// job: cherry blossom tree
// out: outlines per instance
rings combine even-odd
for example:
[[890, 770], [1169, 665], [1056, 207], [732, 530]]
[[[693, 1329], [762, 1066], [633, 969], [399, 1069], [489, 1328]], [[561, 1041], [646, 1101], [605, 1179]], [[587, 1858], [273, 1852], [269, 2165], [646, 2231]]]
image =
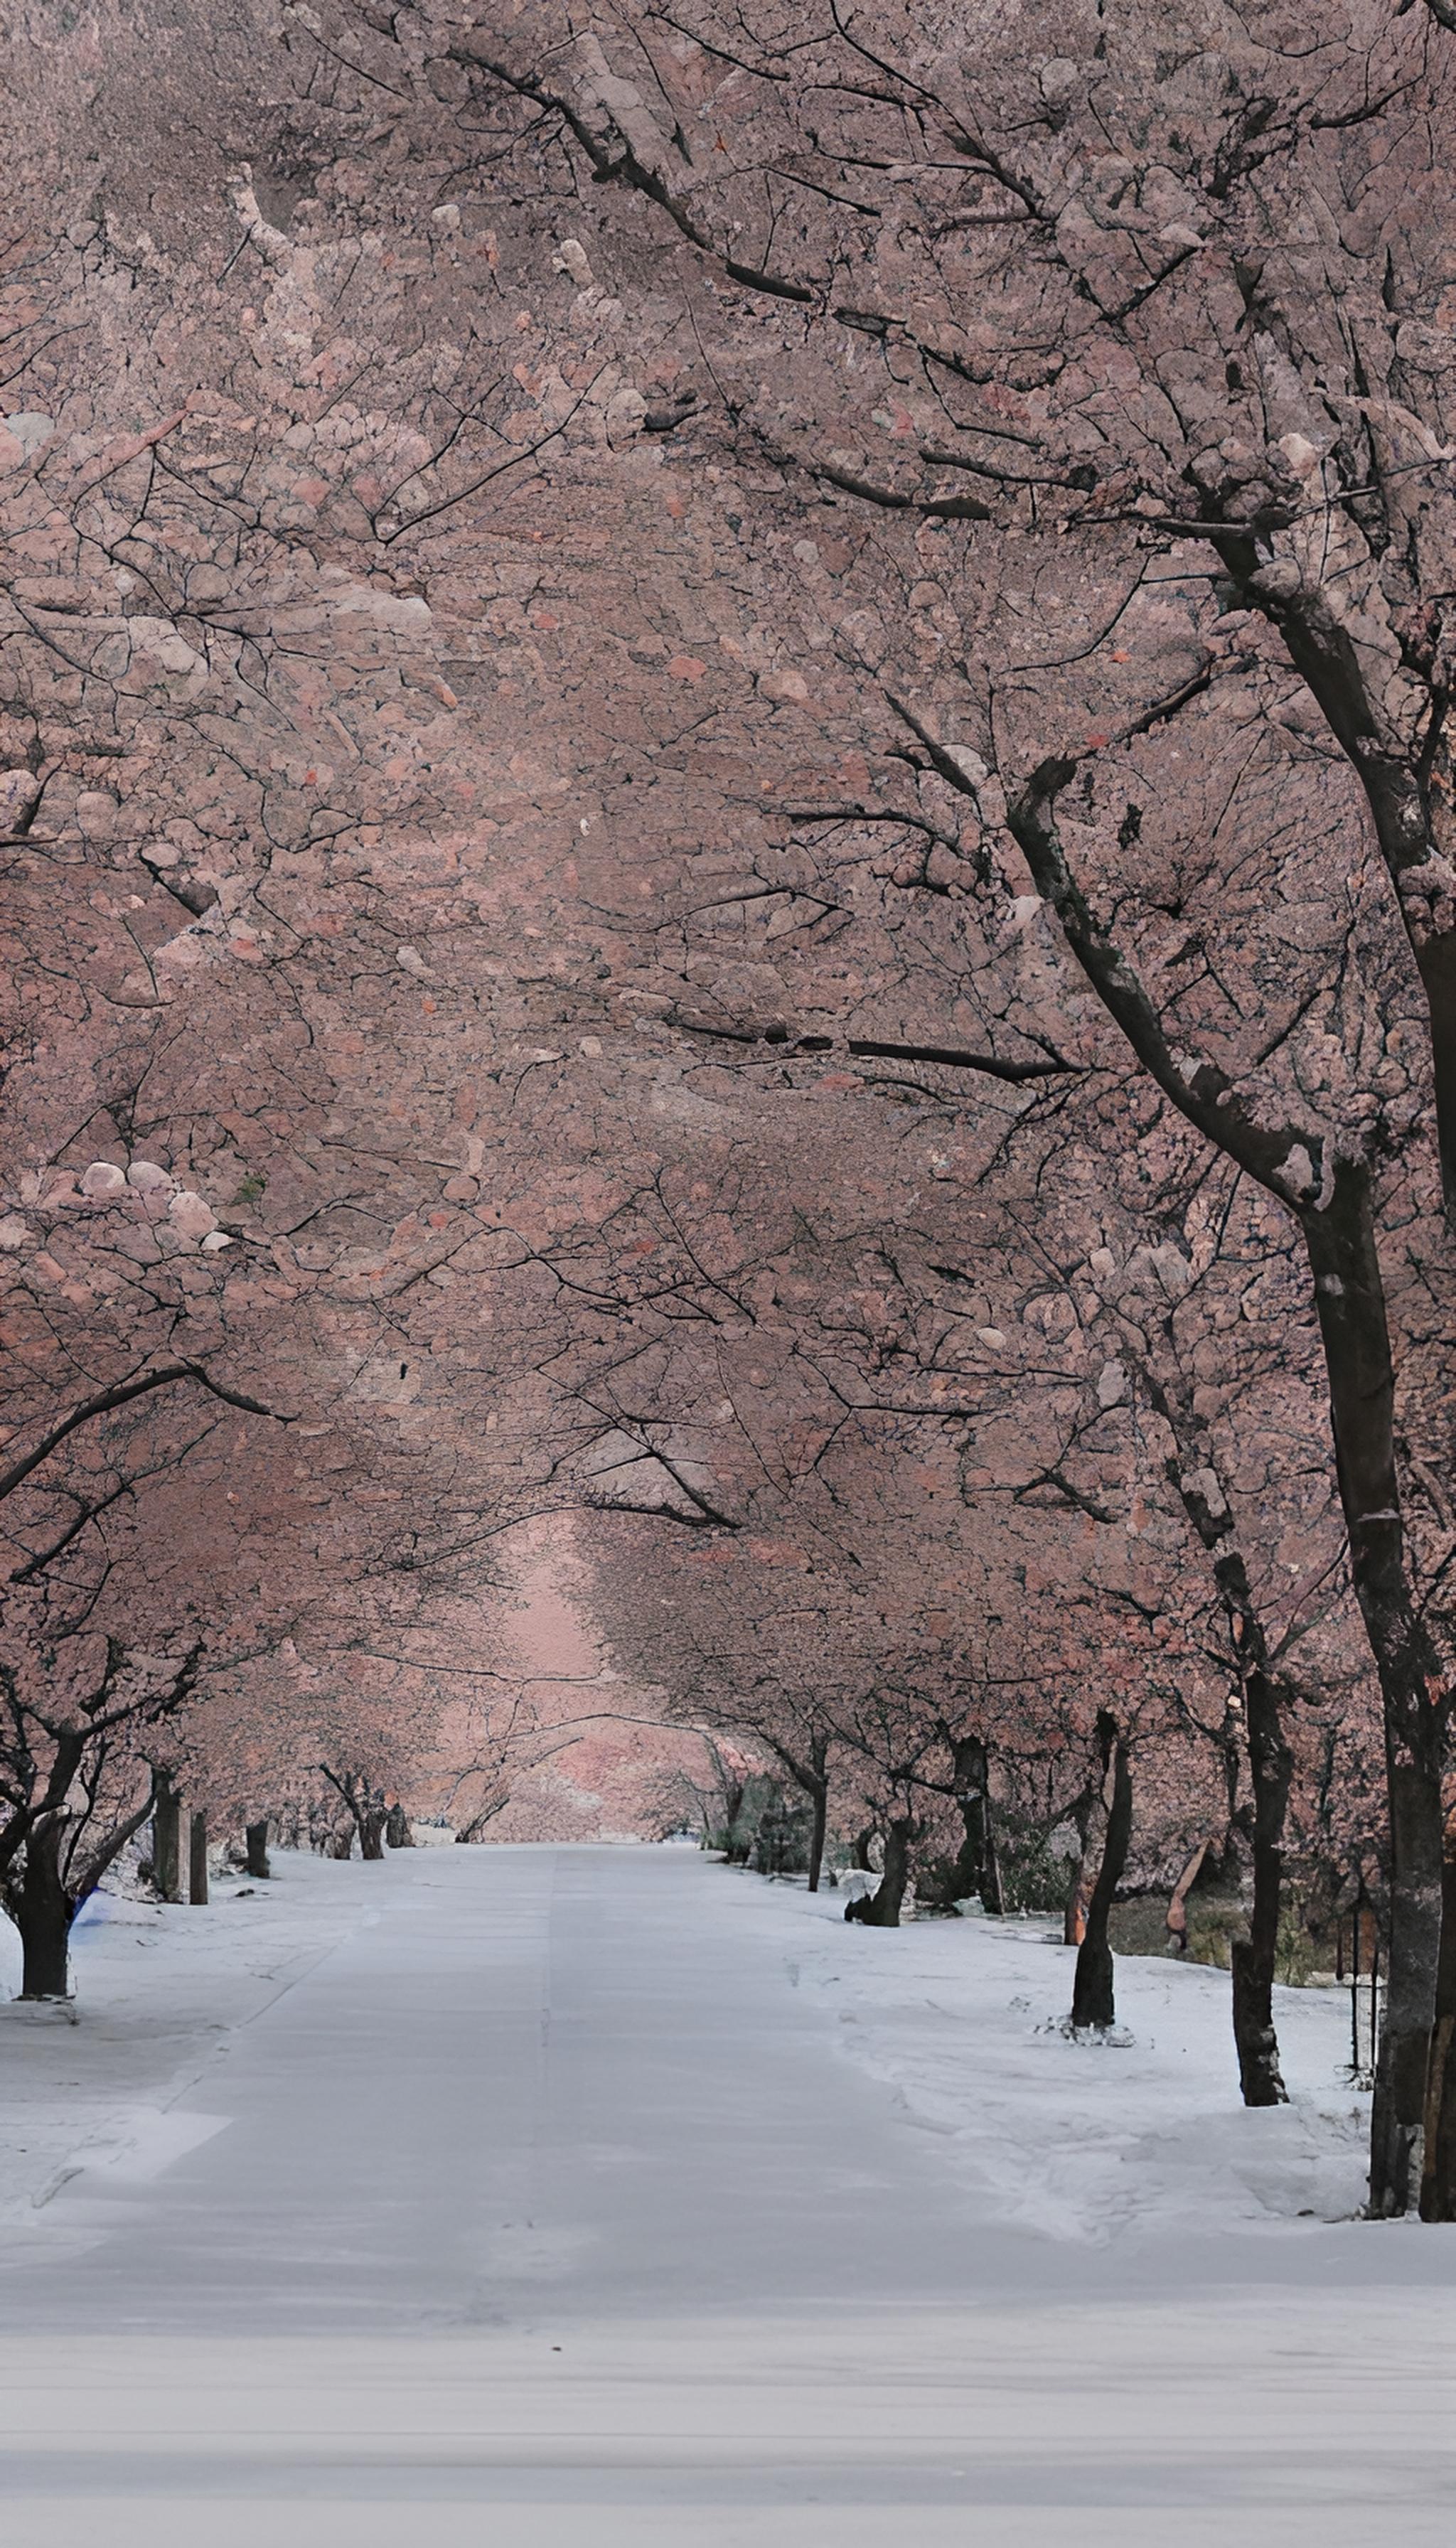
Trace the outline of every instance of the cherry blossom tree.
[[[1188, 15], [1181, 47], [1137, 15], [1115, 31], [1065, 10], [1028, 55], [1019, 36], [921, 29], [891, 8], [795, 24], [704, 12], [683, 29], [647, 4], [593, 27], [511, 29], [487, 14], [435, 41], [445, 93], [535, 156], [592, 177], [624, 279], [637, 239], [671, 255], [702, 348], [688, 429], [771, 544], [812, 508], [845, 528], [844, 564], [804, 559], [826, 679], [774, 671], [760, 688], [844, 749], [849, 683], [863, 702], [864, 778], [814, 795], [768, 772], [792, 848], [761, 857], [754, 890], [801, 916], [869, 918], [876, 845], [898, 853], [884, 882], [919, 911], [915, 1007], [944, 982], [982, 1024], [964, 1058], [989, 1072], [1065, 1067], [1078, 980], [1171, 1107], [1290, 1215], [1308, 1254], [1356, 1595], [1384, 1700], [1393, 1857], [1390, 1998], [1374, 2123], [1372, 2201], [1383, 2212], [1414, 2201], [1421, 2170], [1439, 1929], [1447, 1654], [1427, 1593], [1443, 1559], [1402, 1491], [1394, 1370], [1407, 1348], [1404, 1264], [1419, 1260], [1415, 1295], [1450, 1278], [1439, 1211], [1451, 1194], [1451, 916], [1442, 619], [1450, 537], [1441, 205], [1447, 34], [1426, 15], [1368, 11], [1310, 46]], [[1046, 978], [993, 960], [1010, 922], [1067, 964], [1047, 1017]], [[853, 1035], [949, 1052], [950, 1034]], [[1293, 817], [1321, 782], [1324, 819]]]

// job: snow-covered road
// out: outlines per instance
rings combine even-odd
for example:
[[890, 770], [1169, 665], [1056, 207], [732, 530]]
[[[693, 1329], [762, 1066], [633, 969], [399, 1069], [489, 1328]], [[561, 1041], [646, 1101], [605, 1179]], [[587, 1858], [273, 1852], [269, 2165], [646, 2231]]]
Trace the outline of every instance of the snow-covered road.
[[371, 2548], [376, 2537], [600, 2548], [669, 2540], [858, 2548], [897, 2521], [932, 2543], [1178, 2542], [1446, 2541], [1456, 2493], [1456, 2256], [1450, 2236], [1349, 2224], [1208, 2236], [1208, 2215], [1111, 2245], [1038, 2234], [1020, 2206], [895, 2084], [896, 2061], [848, 2059], [832, 1985], [846, 1957], [872, 1958], [882, 1988], [893, 1956], [954, 1956], [956, 1931], [835, 1934], [802, 1897], [728, 1875], [685, 1850], [419, 1851], [369, 1869], [281, 1865], [277, 1893], [331, 1905], [313, 1956], [298, 1928], [289, 1982], [227, 2033], [181, 2093], [115, 2125], [0, 2232], [0, 2493], [12, 2505], [5, 2548], [64, 2548], [103, 2529], [109, 2548], [192, 2538]]
[[754, 1901], [689, 1850], [426, 1851], [342, 1874], [378, 1884], [379, 1904], [358, 1929], [226, 2043], [178, 2107], [211, 2136], [145, 2183], [126, 2157], [83, 2170], [46, 2205], [31, 2262], [0, 2279], [0, 2326], [156, 2329], [217, 2324], [278, 2332], [421, 2326], [541, 2327], [597, 2314], [961, 2299], [987, 2235], [930, 2144], [906, 2130], [885, 2090], [833, 2056], [833, 2017], [794, 1990], [774, 1929], [753, 1919]]

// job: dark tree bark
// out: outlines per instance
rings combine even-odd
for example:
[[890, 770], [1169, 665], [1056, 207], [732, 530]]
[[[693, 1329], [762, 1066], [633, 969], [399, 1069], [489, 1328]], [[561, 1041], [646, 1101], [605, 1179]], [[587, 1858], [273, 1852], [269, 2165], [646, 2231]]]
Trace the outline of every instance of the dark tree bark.
[[77, 1912], [125, 1848], [154, 1812], [154, 1790], [98, 1839], [89, 1839], [90, 1807], [74, 1810], [74, 1783], [83, 1776], [84, 1735], [73, 1728], [58, 1752], [47, 1780], [47, 1800], [27, 1813], [23, 1836], [12, 1825], [0, 1873], [0, 1899], [22, 1938], [24, 1998], [69, 1997], [68, 1937]]
[[807, 1870], [807, 1888], [811, 1893], [819, 1891], [827, 1834], [829, 1783], [827, 1767], [829, 1743], [828, 1735], [815, 1731], [805, 1754], [794, 1754], [780, 1742], [771, 1740], [771, 1746], [791, 1778], [810, 1802], [811, 1816]]
[[[381, 1861], [384, 1856], [384, 1837], [389, 1815], [382, 1788], [372, 1785], [361, 1772], [350, 1769], [338, 1774], [322, 1763], [317, 1765], [321, 1774], [333, 1788], [347, 1809], [360, 1843], [361, 1858], [368, 1861]], [[347, 1859], [351, 1848], [330, 1845], [330, 1855]]]
[[66, 1826], [61, 1820], [43, 1824], [30, 1835], [16, 1912], [24, 1958], [21, 1997], [26, 2000], [63, 1999], [69, 1996], [68, 1941], [74, 1910], [60, 1869], [60, 1853]]
[[1004, 1895], [995, 1844], [989, 1793], [989, 1755], [985, 1742], [976, 1735], [952, 1736], [947, 1730], [946, 1738], [952, 1757], [955, 1799], [961, 1818], [963, 1835], [956, 1860], [957, 1896], [960, 1900], [977, 1894], [986, 1913], [1000, 1916], [1004, 1911]]
[[910, 1881], [910, 1852], [923, 1827], [913, 1816], [900, 1815], [892, 1818], [886, 1826], [884, 1848], [884, 1866], [879, 1885], [860, 1906], [862, 1919], [866, 1926], [899, 1927], [904, 1899]]
[[808, 1857], [807, 1889], [815, 1894], [820, 1887], [826, 1846], [829, 1797], [827, 1778], [811, 1796], [812, 1816]]
[[1420, 2217], [1427, 2222], [1456, 2221], [1456, 1858], [1446, 1858], [1443, 1868], [1443, 1920], [1436, 1994], [1436, 2011], [1431, 2049], [1424, 2144], [1424, 2170], [1420, 2198]]
[[1233, 2029], [1244, 2104], [1254, 2108], [1288, 2102], [1280, 2066], [1272, 2001], [1282, 1898], [1284, 1829], [1294, 1762], [1284, 1737], [1280, 1685], [1261, 1666], [1249, 1669], [1244, 1684], [1249, 1758], [1253, 1783], [1253, 1893], [1248, 1940], [1234, 1940], [1230, 1950]]
[[[1294, 1763], [1283, 1729], [1293, 1697], [1291, 1685], [1271, 1665], [1267, 1638], [1210, 1432], [1198, 1414], [1192, 1390], [1181, 1377], [1168, 1383], [1143, 1370], [1143, 1384], [1174, 1440], [1163, 1470], [1201, 1543], [1211, 1555], [1239, 1672], [1243, 1730], [1253, 1793], [1253, 1890], [1249, 1938], [1234, 1942], [1230, 1951], [1232, 2023], [1243, 2100], [1250, 2107], [1288, 2102], [1280, 2068], [1272, 2000], [1282, 1901], [1285, 1826]], [[1230, 1746], [1229, 1808], [1233, 1809], [1238, 1761]]]
[[[1259, 610], [1276, 629], [1365, 794], [1379, 851], [1390, 876], [1426, 1002], [1428, 1039], [1434, 1085], [1437, 1146], [1447, 1222], [1456, 1232], [1456, 928], [1449, 886], [1449, 821], [1441, 807], [1448, 792], [1423, 756], [1428, 752], [1438, 773], [1445, 744], [1446, 696], [1435, 659], [1419, 666], [1429, 686], [1430, 716], [1424, 747], [1416, 747], [1391, 723], [1376, 680], [1350, 626], [1331, 609], [1325, 590], [1300, 576], [1290, 582], [1283, 563], [1271, 572], [1267, 550], [1244, 521], [1228, 521], [1210, 537], [1245, 607]], [[1435, 9], [1442, 25], [1456, 23], [1456, 13]], [[1418, 669], [1418, 648], [1405, 656], [1411, 673]], [[1210, 491], [1200, 491], [1200, 511], [1210, 503]]]
[[245, 1826], [245, 1855], [246, 1871], [249, 1876], [260, 1880], [270, 1878], [271, 1872], [267, 1852], [268, 1821], [264, 1818]]
[[1074, 1978], [1071, 2024], [1075, 2030], [1108, 2030], [1115, 2022], [1114, 1959], [1108, 1937], [1110, 1915], [1129, 1853], [1133, 1815], [1133, 1793], [1128, 1743], [1105, 1710], [1098, 1717], [1098, 1738], [1102, 1754], [1104, 1782], [1111, 1768], [1112, 1787], [1100, 1866], [1089, 1901], [1085, 1933], [1078, 1950]]
[[[473, 1845], [479, 1842], [490, 1823], [503, 1811], [510, 1798], [507, 1790], [489, 1798], [480, 1809], [455, 1835], [456, 1845]], [[711, 1835], [705, 1829], [703, 1847], [711, 1846]]]
[[206, 1906], [209, 1900], [207, 1817], [205, 1811], [196, 1811], [191, 1815], [189, 1849], [189, 1899], [193, 1906]]
[[392, 1849], [413, 1848], [414, 1844], [411, 1827], [404, 1805], [397, 1802], [389, 1808], [385, 1829], [386, 1845]]
[[163, 1901], [175, 1903], [181, 1900], [180, 1842], [180, 1802], [167, 1774], [157, 1774], [153, 1814], [153, 1879], [156, 1891]]
[[1423, 2177], [1422, 2146], [1442, 1918], [1443, 1821], [1441, 1783], [1449, 1703], [1438, 1654], [1412, 1597], [1407, 1565], [1395, 1444], [1394, 1374], [1368, 1177], [1340, 1164], [1328, 1208], [1303, 1218], [1328, 1375], [1340, 1496], [1349, 1535], [1351, 1577], [1382, 1691], [1390, 1826], [1391, 1869], [1386, 2019], [1378, 2057], [1372, 2128], [1370, 2208], [1377, 2217], [1397, 2217], [1415, 2203]]

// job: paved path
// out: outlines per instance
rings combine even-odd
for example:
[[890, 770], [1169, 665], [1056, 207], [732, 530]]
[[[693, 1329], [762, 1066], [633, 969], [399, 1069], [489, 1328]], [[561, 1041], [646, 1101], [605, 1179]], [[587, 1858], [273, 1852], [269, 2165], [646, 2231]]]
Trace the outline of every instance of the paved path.
[[1353, 2548], [1378, 2526], [1410, 2548], [1448, 2539], [1452, 2483], [1451, 2293], [1218, 2292], [1204, 2272], [1114, 2280], [1106, 2256], [1000, 2231], [956, 2183], [938, 2142], [838, 2051], [830, 2017], [807, 2003], [763, 1893], [676, 1850], [418, 1853], [380, 1869], [379, 1911], [243, 2029], [174, 2110], [151, 2173], [85, 2170], [53, 2197], [27, 2250], [0, 2273], [0, 2493], [13, 2506], [5, 2548], [107, 2546], [386, 2547], [404, 2538], [506, 2548], [877, 2548], [889, 2525], [930, 2548], [1049, 2548], [1071, 2533], [1089, 2546]]
[[1001, 2265], [1038, 2242], [988, 2235], [947, 2174], [934, 2138], [908, 2125], [885, 2090], [837, 2054], [832, 2021], [797, 1992], [780, 1941], [753, 1917], [757, 1897], [687, 1850], [491, 1850], [424, 1853], [385, 1864], [379, 1912], [235, 2037], [174, 2113], [211, 2135], [147, 2184], [111, 2171], [83, 2172], [53, 2200], [34, 2261], [0, 2278], [0, 2326], [176, 2331], [191, 2325], [297, 2332], [413, 2327], [532, 2327], [604, 2315], [964, 2300], [996, 2252]]

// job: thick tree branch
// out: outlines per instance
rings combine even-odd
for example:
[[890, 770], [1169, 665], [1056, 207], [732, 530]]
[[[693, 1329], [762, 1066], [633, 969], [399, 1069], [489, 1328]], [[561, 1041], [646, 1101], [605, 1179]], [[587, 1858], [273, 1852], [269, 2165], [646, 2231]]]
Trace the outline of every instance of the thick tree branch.
[[10, 1496], [64, 1440], [87, 1423], [158, 1390], [193, 1382], [228, 1406], [288, 1425], [296, 1419], [214, 1379], [201, 1364], [177, 1361], [102, 1391], [75, 1408], [44, 1436], [37, 1446], [0, 1473], [0, 1502]]

